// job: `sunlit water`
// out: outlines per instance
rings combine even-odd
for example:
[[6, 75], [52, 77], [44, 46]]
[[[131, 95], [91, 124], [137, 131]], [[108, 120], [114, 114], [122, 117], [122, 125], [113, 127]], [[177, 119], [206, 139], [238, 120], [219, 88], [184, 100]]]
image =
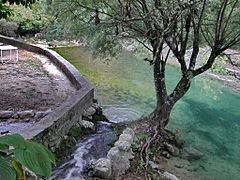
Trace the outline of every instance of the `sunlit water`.
[[[173, 130], [179, 128], [188, 146], [192, 146], [204, 153], [204, 157], [200, 160], [192, 162], [194, 166], [199, 167], [196, 172], [200, 177], [201, 180], [240, 180], [240, 94], [227, 87], [221, 82], [208, 78], [204, 75], [192, 81], [191, 90], [176, 104], [171, 115], [171, 121], [168, 127]], [[61, 54], [80, 70], [83, 75], [94, 85], [97, 98], [102, 105], [106, 114], [111, 121], [116, 122], [134, 120], [150, 112], [154, 107], [155, 103], [155, 99], [151, 68], [143, 59], [140, 55], [137, 56], [132, 53], [123, 53], [119, 58], [106, 61], [93, 59], [83, 48], [77, 47], [73, 48], [68, 48], [56, 49]], [[167, 84], [169, 92], [175, 85], [179, 78], [179, 73], [178, 68], [169, 66], [167, 69]]]

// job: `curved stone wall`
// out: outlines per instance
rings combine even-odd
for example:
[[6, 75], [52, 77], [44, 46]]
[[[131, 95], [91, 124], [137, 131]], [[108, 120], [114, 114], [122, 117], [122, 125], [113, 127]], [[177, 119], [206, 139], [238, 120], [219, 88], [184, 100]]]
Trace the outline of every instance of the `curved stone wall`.
[[53, 151], [59, 147], [61, 141], [64, 137], [69, 131], [69, 129], [81, 119], [83, 111], [89, 107], [92, 104], [94, 96], [94, 90], [92, 86], [89, 82], [85, 80], [79, 71], [72, 65], [56, 52], [46, 48], [36, 45], [28, 44], [24, 42], [15, 39], [0, 35], [0, 42], [3, 43], [15, 46], [22, 49], [44, 55], [48, 57], [60, 70], [64, 72], [73, 85], [75, 86], [77, 90], [75, 94], [70, 97], [59, 107], [53, 110], [53, 111], [31, 127], [20, 133], [24, 138], [29, 139], [33, 139], [38, 142], [43, 144], [49, 148]]

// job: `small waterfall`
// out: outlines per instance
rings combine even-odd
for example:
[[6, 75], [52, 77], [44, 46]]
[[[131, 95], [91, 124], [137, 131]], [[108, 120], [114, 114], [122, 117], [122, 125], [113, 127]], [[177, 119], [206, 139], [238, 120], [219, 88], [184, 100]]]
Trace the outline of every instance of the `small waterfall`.
[[87, 135], [82, 139], [77, 142], [74, 152], [71, 155], [68, 161], [59, 166], [56, 170], [54, 170], [50, 179], [48, 180], [53, 180], [57, 179], [66, 180], [71, 177], [81, 176], [91, 160], [94, 159], [98, 159], [107, 155], [107, 153], [111, 147], [110, 145], [112, 141], [116, 139], [116, 137], [113, 133], [110, 127], [111, 123], [104, 122], [100, 122], [96, 125], [98, 129], [96, 134]]

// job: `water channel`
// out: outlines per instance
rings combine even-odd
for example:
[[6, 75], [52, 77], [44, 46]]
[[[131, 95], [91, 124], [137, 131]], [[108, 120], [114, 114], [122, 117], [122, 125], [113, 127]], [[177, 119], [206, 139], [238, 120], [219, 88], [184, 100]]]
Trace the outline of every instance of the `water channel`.
[[[217, 80], [210, 79], [204, 75], [193, 80], [191, 89], [175, 106], [171, 116], [171, 121], [167, 128], [173, 130], [178, 128], [188, 145], [193, 147], [204, 153], [204, 157], [200, 160], [191, 163], [197, 166], [204, 167], [197, 170], [201, 180], [238, 180], [240, 176], [240, 94]], [[117, 122], [135, 120], [148, 113], [154, 108], [155, 100], [151, 66], [142, 60], [144, 56], [134, 54], [130, 52], [124, 52], [116, 59], [107, 60], [95, 59], [82, 47], [75, 47], [71, 48], [59, 48], [55, 50], [67, 59], [94, 85], [96, 96], [103, 107], [105, 113], [111, 122]], [[174, 88], [180, 76], [179, 72], [177, 67], [167, 66], [167, 85], [169, 93]]]

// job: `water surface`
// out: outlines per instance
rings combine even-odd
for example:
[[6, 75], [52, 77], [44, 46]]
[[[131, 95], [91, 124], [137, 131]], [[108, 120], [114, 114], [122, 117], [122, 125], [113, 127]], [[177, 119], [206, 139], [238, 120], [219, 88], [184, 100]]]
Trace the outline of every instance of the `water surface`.
[[[200, 175], [200, 180], [239, 180], [240, 174], [240, 94], [230, 88], [215, 80], [210, 79], [205, 76], [201, 76], [192, 81], [192, 85], [190, 90], [174, 107], [171, 117], [171, 121], [167, 128], [173, 129], [178, 128], [188, 145], [197, 149], [204, 153], [204, 157], [200, 160], [192, 162], [195, 166], [199, 167], [196, 173]], [[111, 121], [116, 122], [135, 120], [144, 115], [152, 111], [155, 105], [155, 99], [151, 67], [147, 63], [143, 61], [144, 56], [126, 52], [121, 54], [118, 59], [104, 60], [92, 58], [87, 51], [80, 47], [62, 48], [56, 50], [61, 54], [80, 70], [83, 75], [94, 85], [97, 98], [103, 107], [106, 114]], [[167, 85], [169, 93], [173, 89], [180, 77], [180, 75], [177, 67], [168, 66], [167, 69]]]

